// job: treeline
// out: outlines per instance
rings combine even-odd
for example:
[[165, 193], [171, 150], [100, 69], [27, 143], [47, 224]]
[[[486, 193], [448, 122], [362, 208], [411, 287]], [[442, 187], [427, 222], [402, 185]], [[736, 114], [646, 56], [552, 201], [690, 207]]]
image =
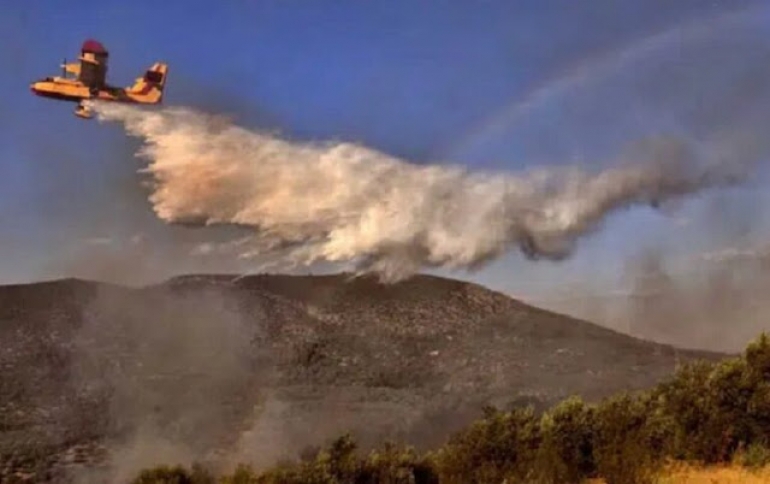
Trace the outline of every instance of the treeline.
[[487, 407], [482, 418], [454, 436], [440, 449], [420, 454], [413, 449], [389, 444], [369, 453], [360, 453], [349, 435], [339, 438], [312, 458], [281, 465], [260, 474], [242, 466], [232, 474], [215, 478], [202, 468], [162, 467], [144, 471], [135, 479], [134, 484], [174, 483], [271, 484], [403, 484], [536, 483], [551, 484], [578, 483], [590, 478], [602, 477], [608, 484], [643, 484], [653, 482], [665, 464], [671, 461], [685, 461], [704, 465], [736, 461], [745, 466], [763, 466], [770, 461], [770, 338], [763, 332], [740, 356], [719, 362], [695, 362], [684, 365], [671, 377], [654, 388], [644, 392], [620, 394], [591, 405], [575, 397], [565, 400], [539, 417], [531, 408], [505, 411]]

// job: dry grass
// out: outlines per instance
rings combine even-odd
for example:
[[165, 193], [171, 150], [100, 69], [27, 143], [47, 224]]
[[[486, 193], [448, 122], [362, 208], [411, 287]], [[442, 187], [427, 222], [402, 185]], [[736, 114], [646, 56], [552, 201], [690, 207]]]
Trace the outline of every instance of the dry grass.
[[699, 468], [690, 466], [678, 465], [667, 470], [660, 480], [660, 484], [672, 484], [677, 483], [696, 484], [731, 484], [736, 483], [749, 484], [770, 483], [770, 468], [766, 468], [758, 470], [752, 470], [738, 466], [716, 466], [704, 468]]
[[[770, 466], [756, 471], [735, 465], [699, 467], [683, 464], [676, 464], [668, 467], [657, 480], [656, 484], [761, 484], [770, 483]], [[592, 484], [606, 484], [602, 478], [588, 481]]]

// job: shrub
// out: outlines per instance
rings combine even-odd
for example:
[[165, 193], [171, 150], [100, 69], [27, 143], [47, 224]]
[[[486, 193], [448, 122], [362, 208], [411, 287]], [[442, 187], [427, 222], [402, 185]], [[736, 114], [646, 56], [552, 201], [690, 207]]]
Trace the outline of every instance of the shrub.
[[655, 448], [655, 430], [648, 422], [647, 417], [654, 403], [653, 399], [642, 397], [637, 398], [625, 393], [604, 401], [596, 407], [595, 422], [594, 457], [598, 475], [604, 478], [608, 484], [642, 484], [652, 482], [662, 465], [661, 453]]
[[414, 449], [410, 447], [399, 448], [392, 444], [386, 444], [382, 449], [371, 452], [362, 463], [355, 480], [355, 484], [438, 484], [438, 476], [431, 461], [426, 457], [422, 457], [416, 453]]
[[757, 381], [770, 381], [770, 338], [767, 334], [763, 332], [753, 341], [747, 346], [743, 356], [745, 360], [753, 378]]
[[448, 443], [437, 453], [436, 458], [439, 476], [442, 483], [500, 483], [507, 479], [515, 481], [531, 479], [540, 441], [539, 423], [532, 409], [516, 409], [505, 413], [489, 407], [484, 410], [484, 417], [475, 423], [468, 429], [452, 437]]
[[579, 482], [588, 477], [595, 475], [596, 467], [593, 454], [595, 431], [595, 412], [593, 407], [589, 406], [578, 397], [573, 397], [564, 401], [543, 416], [541, 420], [542, 441], [539, 458], [537, 464], [537, 473], [540, 481], [550, 483]]
[[[452, 437], [443, 447], [432, 453], [421, 455], [410, 448], [387, 444], [363, 457], [358, 455], [356, 442], [348, 434], [294, 463], [287, 463], [260, 474], [242, 466], [219, 482], [226, 484], [438, 484], [522, 482], [573, 483], [600, 476], [609, 484], [643, 484], [651, 482], [667, 458], [708, 463], [734, 461], [752, 469], [770, 464], [770, 336], [763, 334], [748, 346], [743, 355], [718, 363], [694, 362], [679, 368], [674, 375], [650, 391], [636, 394], [623, 393], [591, 406], [577, 397], [568, 398], [537, 419], [532, 407], [505, 412], [489, 407], [484, 409], [483, 417]], [[141, 473], [133, 484], [180, 483], [213, 484], [213, 478], [197, 466], [190, 472], [180, 467], [159, 467]]]
[[742, 444], [747, 444], [753, 441], [753, 423], [747, 411], [754, 392], [749, 377], [748, 367], [745, 360], [740, 357], [722, 362], [716, 366], [708, 382], [708, 386], [706, 390], [710, 418], [700, 431], [704, 440], [710, 440], [711, 444], [705, 448], [707, 453], [703, 457], [710, 462], [720, 462], [727, 461]]
[[741, 466], [752, 469], [757, 469], [765, 467], [770, 463], [770, 450], [764, 443], [752, 443], [744, 449], [739, 449], [736, 453], [734, 461]]
[[243, 477], [240, 481], [229, 479], [225, 481], [229, 484], [248, 484], [252, 483], [265, 484], [437, 484], [438, 480], [431, 462], [425, 457], [421, 457], [411, 448], [402, 448], [387, 442], [381, 449], [372, 451], [365, 458], [357, 457], [356, 452], [357, 447], [350, 435], [345, 435], [333, 441], [327, 450], [321, 450], [314, 459], [275, 468], [257, 477], [250, 472], [247, 479]]
[[747, 379], [753, 390], [748, 402], [746, 413], [751, 422], [753, 439], [763, 441], [770, 433], [770, 338], [763, 332], [757, 339], [749, 344], [744, 354], [747, 367]]
[[250, 467], [245, 465], [239, 465], [235, 470], [231, 476], [224, 476], [219, 480], [223, 484], [256, 484], [264, 482], [278, 482], [276, 481], [263, 481], [258, 479], [258, 477]]
[[201, 467], [195, 464], [191, 472], [181, 466], [160, 466], [155, 468], [142, 471], [137, 478], [133, 480], [133, 484], [213, 484], [215, 481], [213, 477]]
[[703, 456], [712, 453], [708, 449], [712, 441], [702, 433], [704, 428], [709, 424], [711, 417], [707, 392], [707, 382], [715, 365], [705, 362], [699, 361], [682, 366], [673, 377], [662, 383], [651, 392], [658, 404], [660, 415], [660, 420], [664, 421], [669, 437], [665, 443], [666, 449], [670, 456], [676, 459], [693, 460], [703, 460]]
[[745, 448], [756, 442], [761, 442], [770, 431], [770, 339], [764, 334], [749, 345], [743, 355], [714, 364], [699, 362], [682, 367], [671, 380], [663, 383], [654, 391], [659, 397], [660, 404], [673, 433], [669, 443], [669, 454], [674, 458], [698, 461], [709, 464], [729, 461], [739, 448]]

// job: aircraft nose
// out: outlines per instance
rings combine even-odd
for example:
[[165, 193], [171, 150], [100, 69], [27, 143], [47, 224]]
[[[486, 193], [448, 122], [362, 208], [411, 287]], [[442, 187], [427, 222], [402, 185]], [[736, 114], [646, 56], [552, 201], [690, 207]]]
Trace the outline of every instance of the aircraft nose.
[[40, 89], [37, 82], [30, 84], [30, 90], [33, 94], [38, 95], [43, 95], [44, 91]]

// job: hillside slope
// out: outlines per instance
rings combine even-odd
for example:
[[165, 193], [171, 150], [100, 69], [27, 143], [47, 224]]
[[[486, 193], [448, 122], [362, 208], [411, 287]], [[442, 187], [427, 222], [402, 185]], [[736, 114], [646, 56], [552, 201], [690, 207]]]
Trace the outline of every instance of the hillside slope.
[[237, 461], [267, 464], [350, 429], [366, 445], [386, 438], [403, 439], [420, 446], [435, 444], [479, 414], [482, 404], [505, 406], [533, 404], [540, 409], [574, 393], [594, 400], [618, 391], [648, 387], [672, 372], [677, 362], [721, 355], [680, 350], [640, 340], [585, 322], [536, 308], [471, 283], [423, 275], [388, 287], [368, 278], [353, 279], [346, 275], [314, 276], [263, 275], [243, 277], [206, 275], [178, 277], [159, 285], [136, 289], [79, 280], [68, 280], [0, 287], [0, 452], [4, 477], [23, 474], [38, 482], [80, 472], [100, 462], [114, 479], [129, 475], [137, 468], [157, 462], [208, 459], [224, 464]]

